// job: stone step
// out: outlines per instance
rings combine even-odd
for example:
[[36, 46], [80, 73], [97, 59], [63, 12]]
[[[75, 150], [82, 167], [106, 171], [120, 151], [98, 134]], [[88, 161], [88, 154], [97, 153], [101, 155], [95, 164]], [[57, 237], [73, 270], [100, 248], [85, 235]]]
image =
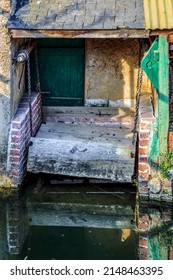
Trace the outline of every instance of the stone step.
[[116, 127], [116, 128], [102, 126], [98, 125], [84, 124], [69, 124], [59, 123], [55, 124], [55, 123], [48, 122], [45, 124], [43, 124], [37, 134], [37, 137], [40, 138], [54, 139], [74, 141], [77, 140], [81, 140], [104, 143], [111, 143], [115, 145], [116, 146], [120, 144], [122, 144], [131, 145], [133, 134], [131, 129], [129, 128]]
[[33, 143], [29, 148], [27, 168], [28, 171], [34, 173], [43, 173], [56, 174], [70, 176], [93, 178], [104, 179], [108, 179], [119, 182], [131, 182], [134, 169], [134, 160], [131, 156], [133, 150], [130, 145], [125, 145], [118, 146], [108, 143], [88, 142], [80, 140], [77, 141], [40, 138], [30, 138]]
[[28, 171], [34, 173], [43, 173], [54, 174], [77, 177], [86, 178], [107, 179], [116, 182], [131, 182], [134, 174], [135, 158], [135, 146], [132, 145], [133, 134], [130, 128], [124, 128], [120, 127], [112, 128], [92, 124], [76, 124], [50, 123], [42, 124], [42, 125], [35, 138], [30, 139], [32, 143], [29, 148], [27, 168]]
[[44, 107], [43, 109], [44, 121], [47, 122], [53, 122], [74, 123], [84, 123], [108, 125], [109, 124], [116, 126], [117, 125], [124, 125], [132, 127], [134, 122], [134, 113], [135, 109], [133, 107], [131, 108], [123, 107], [125, 108], [100, 108], [96, 107], [96, 108], [75, 107], [69, 108], [71, 107], [54, 107], [52, 108], [48, 107]]

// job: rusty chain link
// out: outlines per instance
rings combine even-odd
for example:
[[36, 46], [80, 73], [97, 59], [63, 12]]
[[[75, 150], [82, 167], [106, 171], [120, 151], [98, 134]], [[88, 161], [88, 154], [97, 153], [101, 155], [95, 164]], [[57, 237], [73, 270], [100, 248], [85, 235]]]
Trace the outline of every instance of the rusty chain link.
[[29, 108], [30, 124], [30, 132], [32, 138], [33, 135], [33, 129], [32, 116], [32, 112], [31, 97], [31, 80], [30, 65], [30, 58], [28, 55], [27, 64], [27, 70], [28, 86], [28, 94]]
[[40, 79], [39, 67], [38, 62], [38, 55], [37, 48], [37, 44], [35, 44], [35, 59], [36, 73], [37, 80], [36, 89], [37, 93], [40, 93], [41, 92]]
[[140, 43], [139, 46], [139, 61], [138, 76], [137, 81], [136, 98], [135, 115], [134, 124], [134, 128], [132, 132], [133, 132], [133, 137], [132, 144], [135, 145], [137, 136], [137, 133], [139, 129], [139, 107], [140, 103], [141, 91], [143, 79], [143, 70], [140, 65], [142, 56], [141, 47]]

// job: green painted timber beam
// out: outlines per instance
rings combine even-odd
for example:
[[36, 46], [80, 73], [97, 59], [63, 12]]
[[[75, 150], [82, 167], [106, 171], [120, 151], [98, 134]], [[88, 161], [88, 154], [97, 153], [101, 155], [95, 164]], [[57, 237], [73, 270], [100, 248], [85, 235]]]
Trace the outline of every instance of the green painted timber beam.
[[159, 147], [159, 157], [161, 158], [164, 153], [167, 152], [168, 146], [168, 140], [169, 120], [169, 66], [168, 47], [167, 36], [161, 35], [159, 37], [159, 80], [158, 101], [158, 127]]
[[149, 160], [151, 164], [155, 164], [158, 165], [158, 153], [159, 149], [158, 144], [158, 121], [156, 121], [156, 122], [152, 124], [150, 132], [150, 138], [148, 146], [148, 150]]
[[[169, 118], [169, 67], [168, 46], [167, 37], [164, 35], [159, 35], [153, 43], [151, 47], [141, 62], [141, 66], [149, 78], [153, 85], [157, 91], [158, 95], [158, 114], [157, 123], [155, 128], [156, 130], [156, 126], [159, 133], [155, 134], [154, 140], [152, 137], [151, 140], [155, 142], [150, 144], [150, 161], [156, 162], [156, 158], [160, 159], [167, 150], [168, 148], [168, 140]], [[157, 142], [156, 139], [156, 134], [157, 136]]]

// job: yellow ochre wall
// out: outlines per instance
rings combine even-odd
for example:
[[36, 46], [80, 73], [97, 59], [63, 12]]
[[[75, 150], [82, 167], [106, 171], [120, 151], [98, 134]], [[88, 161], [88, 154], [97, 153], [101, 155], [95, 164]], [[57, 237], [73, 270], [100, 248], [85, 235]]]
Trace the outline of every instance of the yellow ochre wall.
[[[135, 99], [136, 94], [136, 90], [138, 69], [138, 58], [139, 44], [137, 39], [87, 39], [86, 42], [86, 65], [85, 88], [85, 99], [107, 99], [115, 102], [119, 100]], [[151, 92], [151, 86], [150, 82], [145, 74], [144, 74], [142, 90], [144, 92]]]

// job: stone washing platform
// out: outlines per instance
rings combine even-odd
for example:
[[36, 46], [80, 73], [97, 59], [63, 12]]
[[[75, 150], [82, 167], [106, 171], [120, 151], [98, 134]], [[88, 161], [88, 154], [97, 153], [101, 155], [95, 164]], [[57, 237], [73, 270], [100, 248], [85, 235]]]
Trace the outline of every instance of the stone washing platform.
[[[135, 148], [132, 144], [133, 133], [132, 132], [134, 116], [134, 111], [130, 108], [95, 108], [91, 109], [87, 108], [79, 109], [66, 109], [64, 111], [56, 109], [56, 112], [52, 110], [53, 114], [47, 114], [45, 118], [47, 122], [42, 125], [36, 136], [31, 138], [31, 143], [28, 156], [27, 171], [34, 173], [45, 173], [88, 178], [107, 179], [117, 182], [131, 182], [134, 174], [135, 158]], [[70, 112], [66, 111], [73, 110]]]

